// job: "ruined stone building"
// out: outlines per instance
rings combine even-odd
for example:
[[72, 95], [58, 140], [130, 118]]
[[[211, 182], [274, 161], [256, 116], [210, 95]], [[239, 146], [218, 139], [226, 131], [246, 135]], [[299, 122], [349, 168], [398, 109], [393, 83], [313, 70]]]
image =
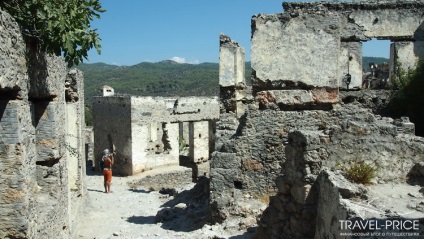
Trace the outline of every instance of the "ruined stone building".
[[114, 171], [120, 175], [131, 175], [165, 165], [180, 165], [180, 156], [186, 145], [188, 145], [189, 164], [195, 165], [204, 163], [208, 163], [209, 157], [213, 148], [215, 122], [219, 116], [218, 98], [196, 97], [166, 98], [158, 97], [142, 97], [126, 95], [115, 95], [112, 88], [106, 86], [103, 91], [105, 95], [94, 98], [93, 102], [94, 145], [95, 159], [100, 159], [105, 148], [112, 149], [116, 153]]
[[[220, 38], [220, 82], [221, 112], [216, 127], [216, 149], [211, 158], [211, 204], [213, 221], [218, 222], [234, 216], [247, 217], [252, 215], [257, 216], [258, 222], [257, 238], [345, 238], [340, 233], [340, 221], [376, 218], [381, 220], [389, 218], [410, 218], [419, 220], [422, 235], [424, 214], [419, 199], [405, 194], [396, 199], [395, 206], [383, 200], [405, 190], [414, 195], [420, 194], [417, 179], [423, 178], [424, 156], [424, 139], [414, 135], [414, 125], [405, 118], [398, 120], [382, 117], [355, 101], [345, 103], [340, 100], [339, 89], [359, 89], [362, 82], [362, 42], [375, 38], [392, 40], [391, 57], [392, 71], [396, 70], [395, 66], [413, 67], [417, 60], [424, 57], [424, 1], [412, 0], [408, 1], [283, 3], [284, 12], [270, 15], [260, 14], [252, 17], [251, 53], [252, 85], [246, 85], [244, 78], [244, 50], [227, 36], [222, 34]], [[371, 186], [352, 183], [345, 178], [343, 169], [356, 162], [363, 162], [376, 168], [376, 176]], [[245, 204], [252, 200], [268, 197], [270, 201], [267, 209], [262, 212]], [[348, 87], [343, 79], [348, 70], [352, 77]], [[402, 206], [409, 214], [393, 208]], [[376, 197], [375, 192], [384, 192]]]
[[64, 61], [59, 57], [49, 55], [39, 51], [36, 47], [26, 45], [18, 25], [10, 15], [0, 9], [0, 172], [0, 238], [71, 238], [75, 232], [80, 207], [84, 196], [84, 180], [85, 171], [84, 148], [84, 104], [83, 77], [81, 72], [74, 70], [68, 72]]

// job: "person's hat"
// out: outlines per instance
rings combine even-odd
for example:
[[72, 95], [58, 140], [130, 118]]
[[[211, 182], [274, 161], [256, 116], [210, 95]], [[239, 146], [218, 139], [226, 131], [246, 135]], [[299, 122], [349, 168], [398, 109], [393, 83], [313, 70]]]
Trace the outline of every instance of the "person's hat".
[[109, 149], [105, 149], [103, 152], [105, 155], [109, 153]]

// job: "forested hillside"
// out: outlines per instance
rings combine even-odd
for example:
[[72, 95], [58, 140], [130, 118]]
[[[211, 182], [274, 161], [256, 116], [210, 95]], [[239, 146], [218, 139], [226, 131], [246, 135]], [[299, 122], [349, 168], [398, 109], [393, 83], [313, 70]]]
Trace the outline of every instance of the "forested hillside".
[[[183, 64], [168, 60], [155, 63], [144, 62], [133, 66], [118, 66], [101, 63], [87, 64], [82, 64], [76, 67], [84, 72], [85, 82], [85, 93], [87, 102], [91, 101], [92, 96], [101, 95], [101, 90], [103, 85], [109, 85], [115, 89], [115, 93], [145, 96], [218, 96], [219, 88], [218, 82], [219, 78], [219, 63]], [[246, 63], [246, 77], [250, 76], [250, 63]]]
[[377, 64], [379, 65], [386, 62], [387, 63], [389, 63], [389, 59], [381, 57], [363, 57], [363, 59], [362, 66], [365, 71], [369, 71], [370, 70], [369, 65], [371, 63]]

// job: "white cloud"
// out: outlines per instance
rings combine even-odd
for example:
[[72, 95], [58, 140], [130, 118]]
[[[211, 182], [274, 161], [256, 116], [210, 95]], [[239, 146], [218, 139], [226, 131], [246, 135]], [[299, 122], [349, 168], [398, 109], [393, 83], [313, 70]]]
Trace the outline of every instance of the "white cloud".
[[176, 57], [173, 57], [170, 59], [178, 63], [186, 63], [185, 60], [185, 58], [174, 56]]
[[200, 64], [200, 62], [201, 61], [197, 60], [186, 61], [186, 59], [182, 57], [178, 57], [177, 56], [173, 57], [170, 59], [178, 63], [182, 63], [195, 64]]

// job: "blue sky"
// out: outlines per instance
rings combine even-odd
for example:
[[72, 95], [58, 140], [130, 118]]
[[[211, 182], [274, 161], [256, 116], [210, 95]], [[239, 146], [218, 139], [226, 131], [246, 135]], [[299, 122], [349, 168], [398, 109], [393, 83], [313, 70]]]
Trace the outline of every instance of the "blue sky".
[[[119, 65], [132, 65], [142, 62], [154, 62], [171, 59], [181, 62], [190, 63], [219, 62], [219, 34], [223, 32], [244, 47], [246, 52], [246, 60], [250, 61], [250, 37], [251, 31], [250, 24], [252, 16], [261, 13], [270, 14], [282, 12], [282, 0], [215, 0], [211, 1], [199, 0], [100, 0], [103, 8], [107, 10], [100, 18], [92, 22], [92, 27], [97, 28], [101, 38], [102, 54], [98, 55], [94, 49], [89, 52], [89, 63], [101, 62]], [[388, 57], [388, 44], [377, 44], [369, 43], [364, 46], [364, 55], [381, 56]]]

